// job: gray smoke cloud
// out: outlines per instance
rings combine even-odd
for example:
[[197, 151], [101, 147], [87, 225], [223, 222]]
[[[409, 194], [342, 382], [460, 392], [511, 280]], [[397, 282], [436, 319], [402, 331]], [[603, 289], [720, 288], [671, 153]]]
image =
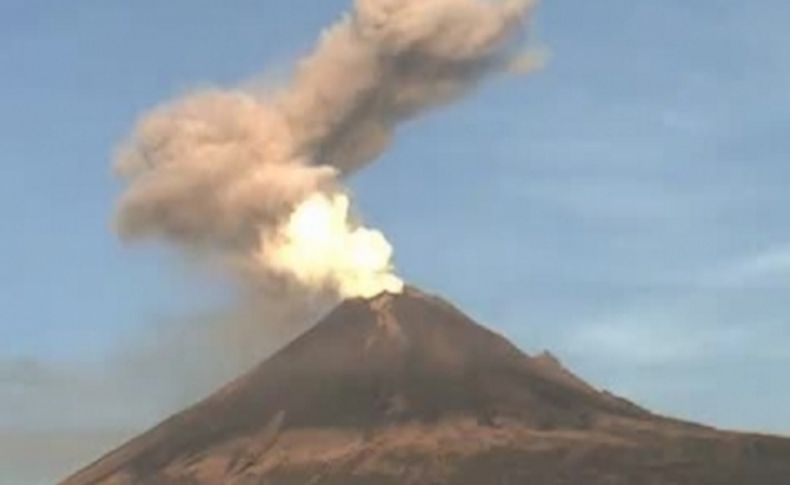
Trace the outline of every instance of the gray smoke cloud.
[[375, 160], [388, 147], [399, 124], [429, 109], [441, 106], [459, 98], [490, 74], [504, 71], [519, 62], [518, 40], [534, 0], [357, 0], [350, 12], [323, 34], [313, 53], [300, 62], [289, 84], [265, 95], [239, 90], [217, 90], [197, 93], [157, 109], [145, 116], [118, 153], [117, 170], [130, 183], [120, 202], [117, 217], [118, 232], [125, 238], [159, 237], [215, 258], [251, 277], [250, 281], [270, 289], [282, 284], [259, 257], [261, 246], [272, 240], [297, 205], [314, 193], [344, 193], [342, 178]]

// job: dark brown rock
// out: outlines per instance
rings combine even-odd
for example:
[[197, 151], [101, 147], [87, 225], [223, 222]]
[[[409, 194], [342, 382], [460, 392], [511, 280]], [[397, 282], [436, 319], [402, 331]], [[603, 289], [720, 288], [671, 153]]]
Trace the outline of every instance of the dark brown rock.
[[409, 288], [402, 296], [385, 294], [371, 300], [358, 299], [344, 302], [313, 328], [253, 370], [199, 404], [175, 416], [66, 480], [65, 485], [110, 484], [263, 484], [379, 485], [393, 484], [669, 485], [790, 485], [790, 440], [725, 432], [656, 416], [625, 400], [597, 390], [569, 372], [551, 353], [529, 358], [503, 338], [477, 324], [444, 301]]

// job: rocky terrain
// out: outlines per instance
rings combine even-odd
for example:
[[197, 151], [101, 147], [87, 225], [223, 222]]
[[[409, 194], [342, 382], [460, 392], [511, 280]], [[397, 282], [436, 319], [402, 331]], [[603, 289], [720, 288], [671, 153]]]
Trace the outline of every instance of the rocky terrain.
[[790, 439], [728, 432], [658, 416], [610, 393], [599, 391], [574, 375], [550, 354], [529, 357], [500, 336], [480, 326], [445, 301], [409, 288], [403, 294], [345, 301], [315, 326], [256, 368], [202, 402], [173, 417], [62, 482], [66, 485], [111, 484], [431, 485], [436, 484], [480, 485], [513, 484], [550, 485], [790, 485]]

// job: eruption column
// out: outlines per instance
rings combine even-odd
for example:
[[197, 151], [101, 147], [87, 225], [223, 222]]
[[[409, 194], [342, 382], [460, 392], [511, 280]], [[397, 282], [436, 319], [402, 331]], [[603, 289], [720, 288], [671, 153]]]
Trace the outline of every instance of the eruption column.
[[489, 75], [523, 66], [523, 53], [517, 48], [522, 28], [534, 2], [530, 0], [357, 0], [352, 10], [324, 33], [314, 51], [298, 64], [291, 82], [266, 96], [238, 90], [200, 92], [160, 108], [145, 116], [120, 150], [116, 167], [129, 184], [119, 203], [117, 226], [123, 238], [159, 237], [194, 253], [220, 259], [256, 288], [278, 288], [341, 298], [399, 291], [403, 284], [394, 272], [391, 247], [382, 234], [350, 219], [350, 200], [343, 178], [375, 160], [389, 145], [399, 123], [459, 98]]

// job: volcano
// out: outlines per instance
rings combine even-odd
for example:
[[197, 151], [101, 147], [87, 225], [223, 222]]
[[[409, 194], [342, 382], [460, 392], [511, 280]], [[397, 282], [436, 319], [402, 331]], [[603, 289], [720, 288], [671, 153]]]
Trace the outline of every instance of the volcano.
[[401, 294], [345, 301], [312, 328], [263, 363], [202, 402], [169, 419], [64, 481], [65, 485], [110, 484], [424, 485], [443, 484], [474, 485], [499, 484], [564, 485], [697, 485], [790, 484], [790, 440], [775, 437], [732, 433], [658, 416], [626, 400], [598, 390], [573, 374], [550, 354], [531, 357], [442, 300], [409, 287]]

